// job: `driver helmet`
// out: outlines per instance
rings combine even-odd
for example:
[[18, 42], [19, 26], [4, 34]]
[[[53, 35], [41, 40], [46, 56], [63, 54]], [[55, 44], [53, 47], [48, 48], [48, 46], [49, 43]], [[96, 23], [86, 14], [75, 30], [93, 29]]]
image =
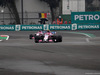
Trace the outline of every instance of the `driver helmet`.
[[47, 30], [47, 32], [50, 32], [50, 30]]

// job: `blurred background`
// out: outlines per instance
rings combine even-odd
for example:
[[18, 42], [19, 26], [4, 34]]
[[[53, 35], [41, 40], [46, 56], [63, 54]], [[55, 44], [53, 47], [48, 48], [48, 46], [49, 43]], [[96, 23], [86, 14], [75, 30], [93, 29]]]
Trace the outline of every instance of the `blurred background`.
[[80, 12], [95, 11], [100, 11], [100, 0], [0, 0], [0, 25], [9, 25], [22, 24], [26, 25], [33, 24], [43, 24], [41, 23], [41, 19], [43, 19], [48, 20], [44, 23], [49, 24], [55, 23], [53, 22], [58, 20], [56, 19], [60, 17], [63, 19], [63, 24], [65, 20], [66, 21], [68, 22], [65, 24], [70, 24], [71, 16], [71, 12]]

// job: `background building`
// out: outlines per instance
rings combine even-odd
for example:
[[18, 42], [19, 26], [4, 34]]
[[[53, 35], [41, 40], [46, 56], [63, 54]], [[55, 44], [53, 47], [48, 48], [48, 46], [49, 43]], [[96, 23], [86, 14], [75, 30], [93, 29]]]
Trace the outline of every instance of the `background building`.
[[82, 12], [80, 11], [84, 12], [85, 10], [85, 0], [62, 0], [62, 14], [71, 14], [71, 12]]

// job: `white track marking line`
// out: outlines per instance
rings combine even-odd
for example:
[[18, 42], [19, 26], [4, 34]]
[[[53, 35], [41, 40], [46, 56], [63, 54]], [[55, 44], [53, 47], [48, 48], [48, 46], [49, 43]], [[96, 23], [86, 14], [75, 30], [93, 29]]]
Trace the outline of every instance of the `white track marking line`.
[[2, 40], [0, 40], [0, 41], [4, 41]]
[[86, 33], [78, 32], [63, 32], [66, 33], [78, 34], [84, 35], [90, 38], [96, 37], [96, 36], [90, 33]]
[[9, 38], [8, 34], [7, 36], [6, 34], [7, 38], [6, 40], [10, 39]]
[[89, 42], [90, 42], [88, 37], [87, 39], [86, 37], [86, 41]]

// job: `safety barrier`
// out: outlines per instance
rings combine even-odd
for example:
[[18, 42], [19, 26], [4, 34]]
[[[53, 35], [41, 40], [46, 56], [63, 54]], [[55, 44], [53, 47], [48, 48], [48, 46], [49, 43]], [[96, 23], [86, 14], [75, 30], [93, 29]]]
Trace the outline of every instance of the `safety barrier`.
[[15, 25], [0, 25], [0, 31], [15, 31]]
[[99, 30], [100, 28], [100, 24], [72, 24], [72, 29], [70, 30]]
[[41, 30], [100, 30], [100, 24], [63, 24], [59, 25], [55, 24], [52, 24], [48, 25], [50, 24], [46, 24], [44, 25], [0, 25], [0, 31], [28, 31]]

